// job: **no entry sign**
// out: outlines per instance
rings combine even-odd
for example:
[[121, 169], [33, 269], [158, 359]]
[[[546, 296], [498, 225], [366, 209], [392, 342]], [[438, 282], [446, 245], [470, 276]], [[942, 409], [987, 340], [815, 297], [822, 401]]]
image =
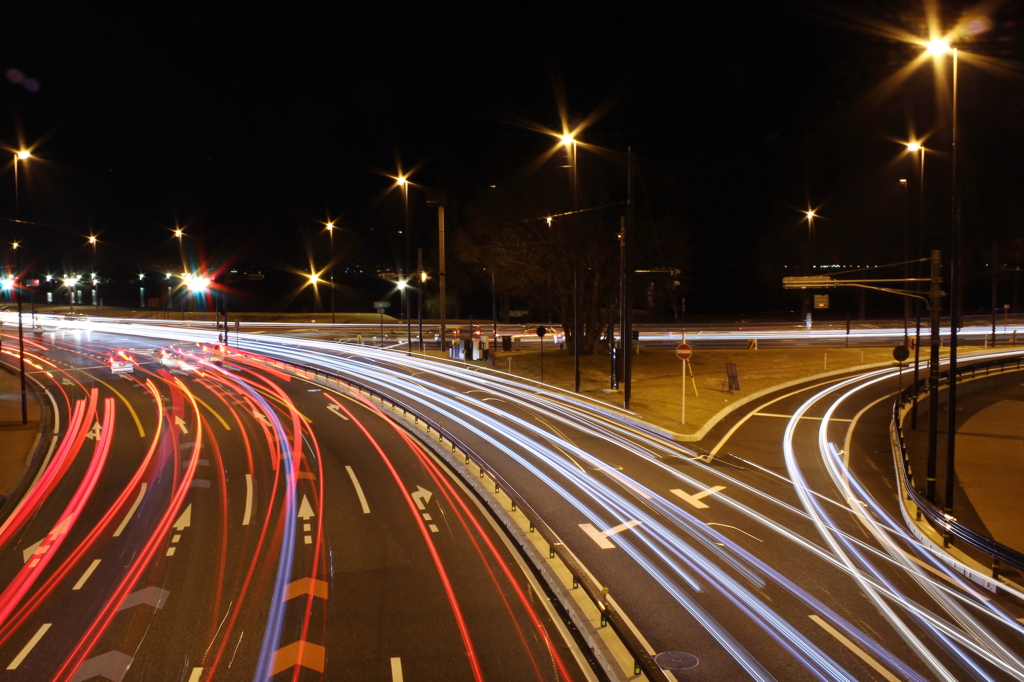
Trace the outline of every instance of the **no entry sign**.
[[691, 357], [693, 351], [691, 345], [684, 343], [680, 343], [677, 347], [675, 352], [678, 358], [682, 360], [686, 360]]

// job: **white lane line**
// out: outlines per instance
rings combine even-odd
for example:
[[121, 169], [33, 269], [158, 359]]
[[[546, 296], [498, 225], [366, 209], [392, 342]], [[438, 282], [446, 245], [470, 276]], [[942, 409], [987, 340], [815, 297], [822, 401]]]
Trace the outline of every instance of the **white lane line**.
[[245, 510], [242, 525], [249, 525], [251, 519], [253, 491], [253, 484], [252, 475], [247, 473], [246, 476], [246, 497]]
[[81, 588], [101, 562], [101, 559], [95, 559], [72, 588], [75, 591], [80, 590]]
[[394, 657], [390, 659], [392, 679], [392, 682], [403, 682], [403, 676], [401, 663], [401, 659], [398, 657]]
[[194, 667], [188, 681], [189, 682], [199, 682], [202, 673], [204, 669], [203, 667]]
[[364, 514], [369, 514], [370, 510], [366, 499], [362, 489], [352, 468], [346, 465], [346, 469], [349, 475], [361, 505]]
[[705, 509], [709, 506], [702, 502], [701, 499], [725, 489], [725, 486], [716, 486], [690, 495], [678, 489], [672, 489], [670, 492], [686, 502], [699, 509]]
[[[760, 412], [756, 412], [754, 416], [768, 417], [788, 419], [792, 419], [793, 415], [780, 414]], [[822, 420], [822, 417], [816, 417], [804, 415], [800, 415], [800, 419], [816, 421]], [[830, 418], [830, 422], [844, 422], [848, 423], [853, 421], [852, 419], [834, 418]]]
[[7, 670], [14, 670], [19, 666], [51, 626], [51, 623], [44, 623], [36, 633], [19, 653], [11, 662], [7, 667]]
[[891, 673], [876, 660], [828, 623], [818, 616], [813, 614], [808, 617], [825, 630], [877, 672], [884, 678], [890, 682], [900, 682], [900, 679]]
[[147, 487], [147, 482], [141, 482], [139, 493], [135, 501], [118, 527], [113, 534], [113, 537], [118, 537], [122, 532], [132, 517], [140, 504], [145, 494]]

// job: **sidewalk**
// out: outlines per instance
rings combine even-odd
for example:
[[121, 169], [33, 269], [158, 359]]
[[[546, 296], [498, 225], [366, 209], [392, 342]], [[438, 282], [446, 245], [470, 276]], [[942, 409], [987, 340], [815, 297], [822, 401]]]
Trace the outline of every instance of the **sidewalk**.
[[20, 382], [15, 363], [7, 363], [16, 359], [5, 356], [0, 364], [0, 441], [3, 445], [0, 449], [0, 497], [9, 494], [18, 482], [31, 456], [40, 432], [40, 407], [31, 386], [26, 386], [28, 424], [22, 424]]

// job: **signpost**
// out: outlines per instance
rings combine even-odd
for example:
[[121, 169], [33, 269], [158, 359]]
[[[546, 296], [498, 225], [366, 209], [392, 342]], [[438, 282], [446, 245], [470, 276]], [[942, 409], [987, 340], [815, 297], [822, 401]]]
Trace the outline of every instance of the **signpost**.
[[380, 315], [380, 330], [381, 340], [380, 347], [383, 348], [384, 335], [383, 332], [383, 314], [384, 310], [390, 306], [390, 302], [386, 301], [377, 301], [373, 303], [374, 309], [378, 311]]
[[680, 343], [677, 347], [675, 352], [677, 356], [682, 362], [681, 398], [681, 424], [685, 424], [685, 387], [686, 371], [688, 359], [692, 356], [692, 347], [688, 344], [684, 343]]

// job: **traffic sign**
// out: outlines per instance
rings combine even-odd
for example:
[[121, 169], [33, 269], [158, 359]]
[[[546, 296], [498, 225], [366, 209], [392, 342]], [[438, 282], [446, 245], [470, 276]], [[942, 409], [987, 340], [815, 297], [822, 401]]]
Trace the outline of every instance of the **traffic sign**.
[[542, 326], [538, 326], [536, 330], [536, 333], [538, 337], [542, 338], [547, 334], [547, 330], [546, 327]]
[[691, 345], [684, 343], [680, 343], [677, 347], [675, 352], [678, 358], [682, 360], [688, 360], [692, 355], [693, 351]]
[[893, 355], [894, 359], [901, 363], [906, 360], [907, 360], [910, 354], [909, 348], [905, 345], [896, 345], [893, 351]]
[[378, 301], [373, 304], [375, 310], [385, 309], [390, 307], [390, 302], [386, 301]]

